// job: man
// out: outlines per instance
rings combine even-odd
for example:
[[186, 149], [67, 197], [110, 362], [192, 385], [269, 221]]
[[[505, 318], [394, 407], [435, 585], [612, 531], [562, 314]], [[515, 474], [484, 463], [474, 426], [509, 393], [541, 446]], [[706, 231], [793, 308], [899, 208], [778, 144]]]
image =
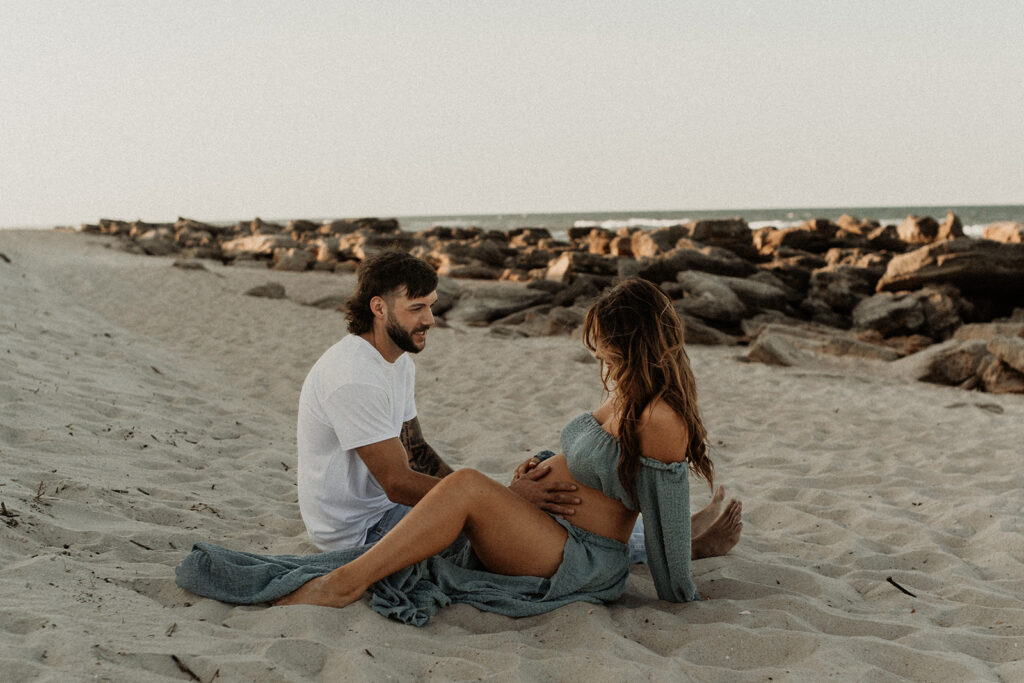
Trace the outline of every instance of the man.
[[[415, 367], [410, 356], [425, 348], [427, 331], [435, 324], [431, 308], [436, 299], [437, 275], [430, 265], [402, 251], [387, 251], [366, 259], [360, 266], [356, 290], [347, 303], [348, 335], [326, 351], [311, 369], [301, 390], [297, 427], [299, 507], [311, 541], [323, 550], [335, 550], [378, 540], [443, 477], [453, 471], [425, 441], [418, 422], [414, 396]], [[570, 516], [579, 499], [569, 493], [576, 485], [543, 481], [544, 471], [535, 469], [517, 478], [510, 488], [544, 510]]]

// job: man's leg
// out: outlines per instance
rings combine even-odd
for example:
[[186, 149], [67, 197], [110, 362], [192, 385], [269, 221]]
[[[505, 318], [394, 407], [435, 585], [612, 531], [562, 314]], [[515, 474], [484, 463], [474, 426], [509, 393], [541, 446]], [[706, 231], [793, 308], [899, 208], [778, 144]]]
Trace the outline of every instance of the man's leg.
[[412, 508], [402, 504], [394, 504], [396, 505], [384, 513], [380, 520], [372, 526], [367, 532], [364, 543], [372, 543], [378, 541], [400, 521]]

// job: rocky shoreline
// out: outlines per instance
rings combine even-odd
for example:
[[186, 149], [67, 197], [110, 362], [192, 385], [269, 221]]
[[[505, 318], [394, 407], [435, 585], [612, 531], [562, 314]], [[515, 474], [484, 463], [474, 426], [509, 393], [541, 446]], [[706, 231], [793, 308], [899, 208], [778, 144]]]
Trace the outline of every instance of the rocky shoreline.
[[[989, 225], [980, 239], [965, 237], [958, 217], [950, 212], [942, 221], [926, 216], [909, 216], [897, 226], [843, 216], [835, 222], [816, 218], [797, 227], [751, 229], [743, 219], [697, 221], [653, 230], [572, 228], [566, 241], [555, 240], [547, 229], [523, 227], [506, 232], [466, 228], [435, 227], [418, 233], [402, 232], [397, 221], [366, 218], [317, 223], [295, 219], [284, 226], [256, 219], [224, 227], [187, 219], [168, 224], [105, 220], [81, 227], [81, 232], [117, 236], [126, 250], [142, 254], [179, 256], [178, 265], [199, 264], [195, 259], [215, 259], [227, 264], [290, 271], [312, 270], [351, 273], [367, 255], [386, 248], [402, 248], [430, 262], [442, 277], [436, 311], [439, 319], [471, 325], [488, 325], [494, 333], [516, 336], [570, 334], [580, 326], [587, 305], [618, 278], [638, 275], [659, 284], [672, 297], [687, 326], [687, 343], [743, 345], [747, 360], [780, 365], [803, 365], [823, 356], [854, 356], [892, 362], [901, 372], [916, 379], [997, 393], [1024, 393], [1024, 224], [1003, 222]], [[459, 279], [492, 281], [475, 287], [461, 287]], [[337, 308], [342, 298], [317, 302], [325, 308]], [[282, 291], [270, 286], [261, 295], [284, 296]]]

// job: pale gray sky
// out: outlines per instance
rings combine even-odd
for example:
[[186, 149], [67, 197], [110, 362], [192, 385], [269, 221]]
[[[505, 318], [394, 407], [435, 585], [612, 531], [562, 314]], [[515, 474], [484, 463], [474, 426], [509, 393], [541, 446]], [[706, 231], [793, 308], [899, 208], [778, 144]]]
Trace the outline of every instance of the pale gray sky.
[[813, 1], [526, 2], [212, 2], [60, 2], [0, 1], [0, 226], [74, 224], [106, 217], [160, 221], [184, 215], [206, 220], [413, 214], [959, 204], [1024, 204], [1024, 5], [1018, 1]]

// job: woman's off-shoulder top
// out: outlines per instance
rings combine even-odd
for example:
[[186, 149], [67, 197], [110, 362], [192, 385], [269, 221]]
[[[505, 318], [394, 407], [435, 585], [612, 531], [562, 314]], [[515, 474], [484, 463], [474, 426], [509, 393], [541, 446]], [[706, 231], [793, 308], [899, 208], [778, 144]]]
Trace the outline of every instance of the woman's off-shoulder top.
[[643, 516], [648, 562], [658, 596], [664, 600], [679, 602], [700, 599], [691, 577], [691, 537], [688, 468], [686, 462], [666, 463], [642, 456], [636, 483], [637, 499], [636, 504], [620, 482], [617, 469], [621, 451], [619, 440], [605, 430], [589, 412], [575, 417], [561, 431], [561, 445], [571, 474], [581, 484], [601, 491], [606, 495], [623, 503], [627, 509], [639, 511]]

